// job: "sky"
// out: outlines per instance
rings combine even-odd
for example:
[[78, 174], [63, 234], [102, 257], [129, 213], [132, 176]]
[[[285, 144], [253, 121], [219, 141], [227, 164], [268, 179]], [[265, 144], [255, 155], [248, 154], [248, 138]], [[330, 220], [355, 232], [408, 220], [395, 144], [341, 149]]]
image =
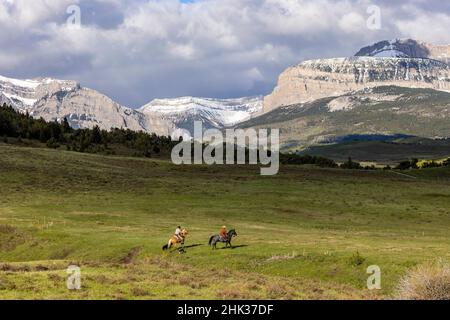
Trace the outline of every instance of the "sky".
[[362, 47], [384, 39], [411, 38], [442, 44], [450, 43], [450, 2], [438, 0], [374, 1], [362, 0], [94, 0], [0, 0], [0, 75], [16, 78], [50, 77], [78, 81], [84, 86], [99, 90], [125, 106], [137, 108], [156, 98], [173, 98], [181, 96], [228, 98], [268, 94], [275, 87], [279, 74], [286, 68], [307, 59], [352, 56]]

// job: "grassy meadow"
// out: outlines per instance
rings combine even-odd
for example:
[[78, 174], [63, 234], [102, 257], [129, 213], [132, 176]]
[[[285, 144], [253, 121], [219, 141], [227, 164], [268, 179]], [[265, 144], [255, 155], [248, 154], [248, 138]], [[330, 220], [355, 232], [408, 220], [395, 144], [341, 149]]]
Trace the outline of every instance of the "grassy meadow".
[[[399, 280], [411, 268], [422, 263], [439, 259], [450, 262], [450, 169], [444, 168], [410, 171], [405, 174], [386, 171], [356, 171], [295, 166], [282, 167], [279, 176], [261, 177], [257, 167], [222, 166], [174, 166], [168, 161], [84, 154], [56, 150], [10, 146], [0, 142], [0, 299], [391, 299]], [[224, 224], [237, 230], [239, 235], [234, 241], [235, 249], [212, 251], [207, 244], [209, 238]], [[179, 224], [189, 229], [186, 254], [163, 253], [161, 249]], [[82, 289], [78, 291], [67, 290], [67, 268], [71, 263], [81, 266]], [[382, 269], [382, 290], [368, 291], [366, 268], [376, 264]]]

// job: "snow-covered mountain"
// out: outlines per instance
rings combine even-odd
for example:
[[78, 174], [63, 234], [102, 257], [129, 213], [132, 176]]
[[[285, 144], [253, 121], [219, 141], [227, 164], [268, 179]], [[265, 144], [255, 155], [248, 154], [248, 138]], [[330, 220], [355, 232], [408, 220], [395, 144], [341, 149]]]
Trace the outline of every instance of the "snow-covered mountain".
[[387, 57], [396, 57], [403, 58], [407, 57], [414, 58], [428, 58], [430, 54], [429, 50], [426, 45], [410, 39], [402, 40], [398, 39], [396, 40], [388, 41], [384, 41], [378, 42], [374, 44], [363, 48], [356, 53], [355, 56]]
[[372, 88], [380, 86], [397, 86], [411, 88], [429, 88], [439, 90], [450, 91], [450, 65], [446, 63], [445, 58], [449, 46], [432, 46], [412, 40], [396, 40], [394, 41], [383, 41], [371, 46], [363, 48], [353, 57], [311, 60], [302, 62], [295, 66], [289, 68], [280, 75], [277, 86], [270, 95], [266, 96], [264, 102], [264, 112], [268, 112], [281, 106], [285, 106], [312, 101], [326, 97], [345, 94], [368, 88]]
[[311, 60], [302, 62], [285, 70], [280, 76], [276, 87], [271, 94], [265, 97], [263, 115], [247, 122], [239, 124], [240, 128], [258, 127], [281, 128], [281, 143], [288, 147], [301, 147], [324, 143], [331, 143], [352, 135], [389, 135], [404, 134], [429, 138], [450, 137], [450, 66], [447, 60], [450, 55], [450, 45], [434, 45], [409, 39], [403, 40], [384, 41], [362, 48], [355, 56], [349, 57]]
[[82, 87], [78, 82], [45, 78], [41, 78], [29, 80], [20, 80], [0, 76], [0, 105], [6, 104], [12, 106], [20, 112], [28, 112], [31, 116], [49, 121], [60, 121], [66, 117], [73, 128], [91, 128], [97, 125], [102, 129], [121, 128], [163, 135], [169, 135], [176, 138], [180, 136], [188, 137], [192, 136], [194, 121], [202, 121], [205, 129], [212, 128], [221, 129], [248, 120], [262, 111], [262, 97], [231, 99], [217, 99], [186, 97], [174, 99], [157, 99], [137, 110], [125, 107], [117, 103], [108, 97], [94, 90]]
[[47, 78], [42, 78], [30, 80], [22, 80], [0, 77], [0, 103], [10, 105], [21, 112], [27, 112], [35, 118], [43, 118], [48, 121], [60, 121], [66, 117], [73, 128], [91, 128], [96, 125], [102, 129], [121, 128], [137, 131], [153, 132], [163, 135], [171, 134], [174, 129], [171, 124], [159, 118], [154, 118], [150, 116], [146, 116], [135, 110], [122, 106], [106, 96], [94, 90], [82, 87], [77, 82]]
[[184, 97], [173, 99], [155, 99], [138, 110], [146, 115], [150, 115], [154, 117], [159, 117], [172, 123], [178, 128], [192, 133], [194, 125], [194, 121], [202, 121], [204, 129], [214, 128], [219, 129], [232, 126], [247, 120], [261, 113], [263, 104], [263, 98], [259, 97], [232, 99], [217, 99], [189, 97]]
[[387, 41], [387, 40], [378, 42], [374, 44], [363, 48], [357, 52], [355, 56], [387, 57], [402, 58], [423, 58], [437, 60], [448, 64], [450, 61], [450, 45], [436, 45], [411, 39], [397, 39], [395, 40]]
[[64, 92], [69, 92], [80, 88], [78, 83], [71, 81], [67, 81], [45, 78], [30, 80], [19, 80], [0, 76], [0, 98], [2, 102], [11, 104], [17, 109], [24, 112], [27, 111], [31, 111], [36, 103], [41, 99], [51, 94], [51, 93], [59, 91]]

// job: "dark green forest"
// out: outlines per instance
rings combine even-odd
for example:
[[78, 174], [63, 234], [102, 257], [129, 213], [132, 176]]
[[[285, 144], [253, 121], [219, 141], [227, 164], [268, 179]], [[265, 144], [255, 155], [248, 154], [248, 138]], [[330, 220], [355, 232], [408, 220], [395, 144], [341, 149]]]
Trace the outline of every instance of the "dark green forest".
[[42, 119], [35, 119], [28, 114], [21, 114], [11, 107], [4, 105], [0, 109], [0, 135], [5, 143], [26, 144], [41, 146], [44, 145], [50, 148], [63, 148], [69, 151], [111, 154], [148, 157], [168, 158], [174, 145], [179, 141], [174, 141], [169, 137], [122, 129], [102, 130], [97, 126], [91, 129], [72, 129], [66, 118], [61, 122], [53, 121], [49, 122]]

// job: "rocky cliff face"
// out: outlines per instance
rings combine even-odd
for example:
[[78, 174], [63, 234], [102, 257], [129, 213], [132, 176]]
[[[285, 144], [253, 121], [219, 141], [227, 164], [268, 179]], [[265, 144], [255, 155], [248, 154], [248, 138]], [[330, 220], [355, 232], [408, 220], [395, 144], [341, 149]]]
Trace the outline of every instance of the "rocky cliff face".
[[66, 118], [73, 128], [91, 128], [96, 125], [102, 129], [121, 128], [137, 131], [156, 133], [160, 135], [170, 135], [171, 131], [171, 127], [169, 123], [158, 118], [148, 117], [135, 110], [121, 106], [106, 96], [101, 94], [97, 91], [86, 88], [78, 88], [77, 90], [63, 91], [57, 91], [47, 95], [42, 99], [38, 100], [31, 110], [30, 115], [37, 118], [42, 117], [48, 120], [60, 120]]
[[450, 90], [450, 69], [448, 63], [420, 56], [434, 57], [439, 52], [445, 52], [445, 46], [433, 48], [422, 46], [414, 46], [410, 43], [402, 43], [397, 45], [393, 42], [382, 42], [373, 46], [364, 48], [359, 51], [356, 57], [328, 59], [306, 61], [288, 69], [280, 75], [277, 86], [272, 93], [264, 99], [264, 112], [268, 112], [278, 107], [311, 101], [318, 99], [335, 95], [340, 95], [366, 88], [391, 85], [412, 88], [430, 88], [440, 90]]
[[60, 120], [67, 118], [72, 128], [91, 128], [96, 125], [102, 129], [121, 128], [152, 133], [156, 133], [160, 135], [170, 135], [175, 128], [171, 123], [160, 118], [145, 115], [135, 110], [122, 106], [106, 96], [94, 90], [81, 87], [78, 82], [52, 79], [19, 80], [10, 78], [0, 77], [0, 104], [7, 103], [22, 112], [27, 112], [34, 117], [43, 118], [48, 121]]
[[106, 96], [94, 90], [82, 87], [77, 82], [52, 79], [17, 80], [0, 76], [0, 105], [7, 104], [22, 112], [27, 112], [35, 118], [43, 118], [48, 121], [61, 121], [65, 117], [73, 128], [91, 128], [98, 125], [101, 129], [121, 128], [161, 135], [168, 135], [178, 139], [181, 135], [187, 138], [192, 136], [195, 121], [202, 121], [204, 129], [216, 128], [221, 129], [248, 120], [262, 112], [263, 98], [259, 97], [232, 99], [218, 99], [187, 97], [172, 99], [157, 99], [137, 110], [132, 109], [122, 106]]

